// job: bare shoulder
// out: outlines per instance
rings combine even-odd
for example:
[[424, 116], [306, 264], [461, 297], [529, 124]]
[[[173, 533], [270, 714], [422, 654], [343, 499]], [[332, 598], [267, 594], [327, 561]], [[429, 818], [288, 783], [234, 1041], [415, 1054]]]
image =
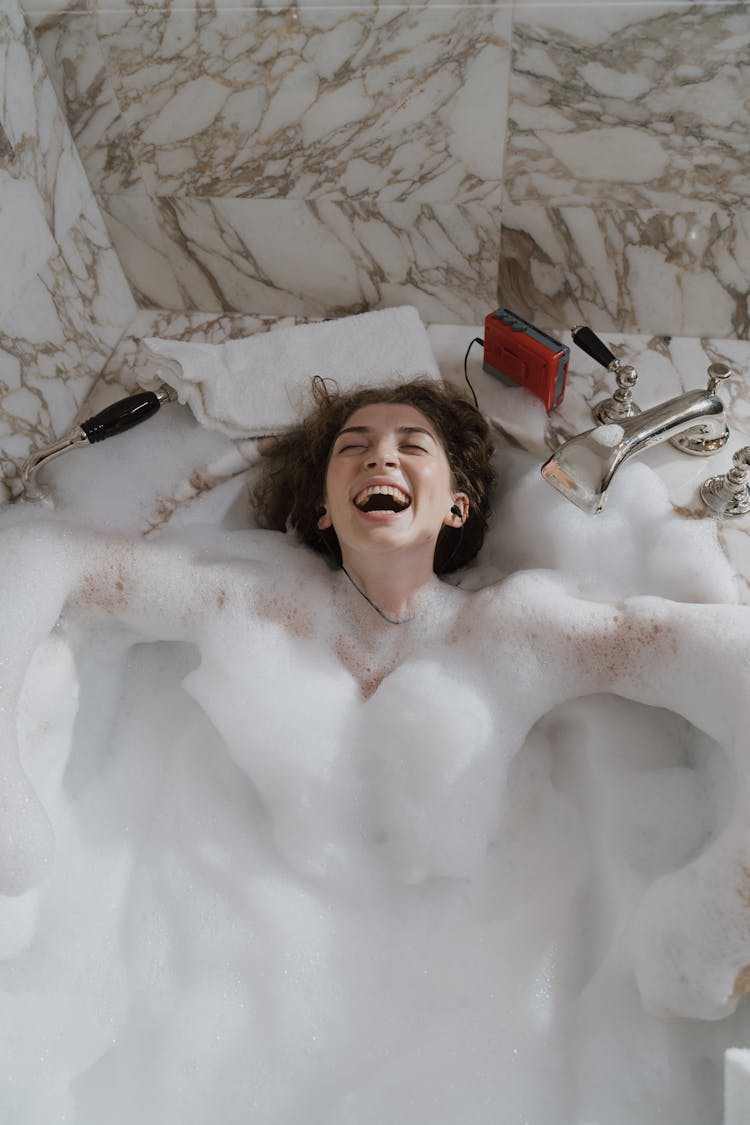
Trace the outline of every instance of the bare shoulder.
[[303, 594], [314, 571], [323, 565], [279, 533], [263, 531], [224, 531], [215, 527], [191, 528], [156, 540], [87, 528], [53, 519], [43, 521], [36, 518], [0, 525], [0, 581], [6, 605], [18, 604], [19, 613], [32, 590], [37, 602], [50, 602], [46, 615], [64, 610], [77, 615], [114, 618], [150, 638], [166, 639], [191, 635], [199, 624], [232, 614], [247, 621], [248, 615], [289, 617], [294, 607], [304, 602]]
[[301, 611], [312, 576], [307, 554], [278, 533], [258, 530], [224, 532], [210, 527], [151, 543], [127, 541], [106, 543], [93, 571], [100, 605], [103, 596], [116, 610], [127, 604], [130, 619], [148, 627], [152, 617], [173, 631], [191, 633], [197, 628], [230, 623], [245, 629], [257, 621], [276, 621], [300, 628]]
[[555, 572], [543, 570], [531, 570], [516, 573], [472, 595], [472, 615], [477, 625], [490, 629], [500, 629], [503, 633], [512, 627], [524, 634], [535, 635], [542, 629], [548, 637], [555, 631], [580, 625], [592, 615], [600, 619], [613, 611], [611, 606], [587, 601], [572, 582]]

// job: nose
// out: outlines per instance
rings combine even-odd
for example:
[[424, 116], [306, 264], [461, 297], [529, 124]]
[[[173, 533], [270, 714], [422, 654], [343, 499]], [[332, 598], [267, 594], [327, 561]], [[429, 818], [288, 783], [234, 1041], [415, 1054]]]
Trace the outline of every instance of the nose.
[[367, 467], [371, 469], [379, 466], [390, 467], [396, 467], [399, 463], [397, 447], [391, 439], [387, 438], [383, 438], [371, 447], [367, 452], [366, 461]]

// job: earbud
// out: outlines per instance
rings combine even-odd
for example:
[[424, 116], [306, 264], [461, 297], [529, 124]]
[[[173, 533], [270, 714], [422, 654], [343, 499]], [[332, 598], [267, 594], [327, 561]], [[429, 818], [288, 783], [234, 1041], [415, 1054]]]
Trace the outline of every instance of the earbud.
[[316, 511], [316, 519], [320, 519], [327, 514], [327, 510], [325, 506], [320, 506]]
[[461, 510], [455, 503], [450, 510], [452, 515], [461, 516], [462, 514]]

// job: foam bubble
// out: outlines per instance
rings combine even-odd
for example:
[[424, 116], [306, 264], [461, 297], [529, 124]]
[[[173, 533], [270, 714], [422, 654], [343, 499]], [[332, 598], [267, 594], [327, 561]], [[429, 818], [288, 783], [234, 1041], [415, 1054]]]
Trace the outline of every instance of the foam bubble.
[[605, 424], [597, 426], [591, 433], [591, 439], [598, 444], [606, 448], [613, 448], [621, 442], [624, 436], [624, 429], [620, 424]]
[[[732, 994], [737, 975], [750, 960], [745, 883], [744, 704], [748, 626], [741, 606], [668, 605], [655, 598], [613, 606], [609, 596], [674, 588], [687, 600], [709, 600], [727, 579], [712, 540], [669, 521], [663, 494], [629, 489], [608, 522], [592, 522], [520, 473], [488, 546], [489, 567], [530, 570], [473, 599], [446, 587], [425, 604], [424, 622], [369, 632], [325, 564], [276, 535], [191, 530], [150, 546], [58, 527], [53, 535], [29, 525], [30, 565], [17, 536], [6, 550], [5, 589], [32, 590], [8, 604], [5, 660], [29, 666], [23, 689], [3, 713], [21, 756], [5, 755], [3, 796], [10, 811], [5, 873], [22, 870], [21, 889], [45, 873], [34, 814], [54, 826], [58, 850], [50, 876], [0, 914], [0, 1035], [13, 1120], [24, 1125], [65, 1116], [76, 1125], [142, 1120], [372, 1123], [402, 1118], [495, 1125], [499, 1116], [558, 1125], [563, 1104], [570, 1120], [703, 1125], [715, 1108], [721, 1051], [749, 1033], [747, 1006]], [[516, 514], [520, 496], [533, 500], [538, 524]], [[71, 589], [78, 593], [53, 634], [60, 606]]]

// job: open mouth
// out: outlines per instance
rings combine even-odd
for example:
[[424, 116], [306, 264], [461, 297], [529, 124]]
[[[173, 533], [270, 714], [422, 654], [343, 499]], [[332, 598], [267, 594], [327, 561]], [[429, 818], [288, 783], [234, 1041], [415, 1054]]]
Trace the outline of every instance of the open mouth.
[[397, 513], [403, 511], [409, 507], [412, 499], [402, 490], [395, 486], [374, 485], [364, 488], [354, 499], [354, 503], [358, 510], [365, 512], [385, 511]]

